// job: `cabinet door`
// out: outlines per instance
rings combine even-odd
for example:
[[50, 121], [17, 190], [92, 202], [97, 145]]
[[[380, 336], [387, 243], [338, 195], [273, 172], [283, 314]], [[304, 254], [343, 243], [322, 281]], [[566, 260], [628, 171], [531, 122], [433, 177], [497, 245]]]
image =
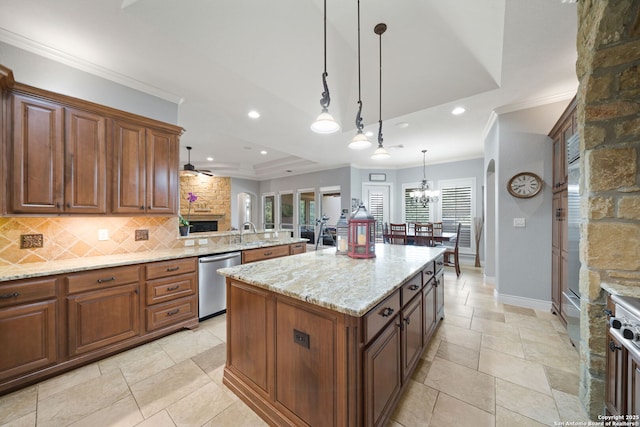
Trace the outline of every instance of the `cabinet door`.
[[0, 381], [10, 378], [54, 364], [57, 360], [56, 341], [56, 301], [45, 301], [34, 303], [14, 306], [0, 309], [0, 343], [4, 343], [0, 347]]
[[439, 319], [444, 319], [444, 277], [443, 270], [440, 270], [436, 275], [434, 285], [435, 289], [436, 309], [436, 324]]
[[628, 355], [627, 386], [626, 392], [627, 396], [626, 410], [626, 414], [640, 415], [640, 355], [637, 355], [629, 350]]
[[74, 213], [106, 213], [106, 185], [107, 181], [106, 172], [106, 119], [99, 115], [80, 110], [66, 109], [65, 114], [65, 146], [66, 150], [65, 173], [65, 212]]
[[138, 335], [140, 330], [139, 312], [140, 314], [138, 283], [126, 285], [117, 286], [96, 291], [67, 296], [69, 347], [69, 354], [73, 356], [88, 352], [129, 339]]
[[63, 122], [63, 108], [56, 104], [17, 94], [13, 98], [13, 129], [12, 162], [12, 195], [11, 210], [15, 213], [57, 213], [63, 210], [63, 163], [64, 159]]
[[371, 344], [364, 352], [363, 358], [364, 370], [364, 390], [365, 418], [364, 426], [379, 426], [391, 410], [393, 403], [399, 392], [401, 387], [401, 343], [399, 327], [395, 318]]
[[177, 210], [177, 194], [176, 190], [178, 186], [178, 151], [176, 135], [154, 129], [148, 129], [146, 135], [147, 140], [146, 145], [146, 212], [151, 213], [176, 214]]
[[113, 121], [112, 143], [113, 147], [114, 176], [112, 181], [114, 186], [113, 193], [112, 209], [114, 213], [144, 213], [146, 200], [145, 151], [146, 132], [143, 126], [120, 121]]
[[407, 380], [413, 368], [417, 362], [422, 352], [423, 344], [423, 321], [422, 298], [420, 293], [408, 304], [402, 310], [401, 318], [402, 326], [402, 333], [401, 337], [402, 347], [403, 375], [403, 382]]
[[624, 349], [616, 338], [608, 332], [607, 339], [606, 374], [605, 403], [608, 410], [612, 415], [619, 415], [625, 413], [623, 393], [624, 392], [623, 381], [625, 374], [626, 349]]
[[424, 310], [423, 319], [424, 323], [423, 330], [423, 345], [427, 345], [431, 335], [435, 329], [436, 325], [436, 313], [435, 288], [432, 282], [428, 282], [425, 286], [423, 292], [423, 312]]

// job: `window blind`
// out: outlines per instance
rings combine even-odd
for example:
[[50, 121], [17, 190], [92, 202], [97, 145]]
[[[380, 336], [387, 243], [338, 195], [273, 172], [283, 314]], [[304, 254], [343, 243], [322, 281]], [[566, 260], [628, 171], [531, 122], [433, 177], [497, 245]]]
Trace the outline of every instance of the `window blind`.
[[462, 224], [460, 233], [459, 247], [471, 248], [471, 229], [473, 220], [472, 215], [472, 187], [465, 185], [444, 186], [440, 190], [441, 215], [443, 226], [443, 231], [455, 233], [457, 229], [458, 222]]

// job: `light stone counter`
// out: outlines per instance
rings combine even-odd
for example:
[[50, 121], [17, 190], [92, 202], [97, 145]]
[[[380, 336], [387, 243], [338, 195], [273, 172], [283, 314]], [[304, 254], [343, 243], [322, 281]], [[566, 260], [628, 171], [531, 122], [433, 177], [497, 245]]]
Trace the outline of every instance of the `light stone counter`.
[[277, 293], [353, 316], [360, 317], [409, 280], [429, 262], [444, 253], [445, 249], [404, 245], [376, 244], [376, 259], [353, 259], [345, 255], [336, 256], [334, 248], [302, 254], [291, 257], [278, 258], [234, 267], [219, 269], [218, 273]]
[[600, 287], [612, 295], [624, 296], [629, 297], [640, 298], [640, 287], [636, 286], [631, 286], [610, 282], [612, 283], [602, 282]]
[[308, 239], [290, 238], [285, 238], [275, 241], [263, 241], [246, 244], [222, 244], [202, 246], [196, 246], [122, 254], [71, 259], [55, 261], [22, 264], [7, 266], [0, 266], [0, 282], [51, 275], [69, 273], [104, 268], [180, 258], [218, 254], [231, 252], [303, 242]]

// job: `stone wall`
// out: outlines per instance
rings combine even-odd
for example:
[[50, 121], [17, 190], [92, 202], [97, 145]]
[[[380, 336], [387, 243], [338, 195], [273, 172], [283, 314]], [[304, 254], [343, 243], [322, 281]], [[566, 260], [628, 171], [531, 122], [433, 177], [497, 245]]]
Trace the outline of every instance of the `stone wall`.
[[180, 176], [180, 214], [186, 219], [189, 214], [189, 204], [187, 200], [189, 191], [193, 193], [199, 198], [191, 205], [191, 220], [198, 219], [218, 220], [218, 231], [229, 231], [231, 227], [231, 178], [227, 177], [212, 177], [201, 174], [194, 176]]
[[640, 287], [640, 178], [639, 169], [640, 131], [640, 0], [580, 0], [578, 7], [579, 24], [577, 46], [578, 50], [577, 73], [580, 82], [578, 94], [578, 119], [581, 138], [582, 204], [581, 210], [583, 221], [580, 252], [582, 266], [580, 275], [581, 305], [581, 380], [580, 397], [592, 419], [603, 413], [607, 321], [603, 311], [607, 294], [600, 289], [601, 282], [616, 282], [627, 286]]

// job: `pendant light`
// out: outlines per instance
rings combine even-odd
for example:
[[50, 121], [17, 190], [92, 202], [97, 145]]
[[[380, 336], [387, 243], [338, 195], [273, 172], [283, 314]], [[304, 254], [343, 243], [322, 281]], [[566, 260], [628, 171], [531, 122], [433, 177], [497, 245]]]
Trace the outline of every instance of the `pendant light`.
[[326, 0], [324, 0], [324, 71], [322, 75], [323, 91], [320, 103], [322, 110], [316, 120], [311, 126], [311, 130], [317, 133], [326, 134], [335, 132], [339, 130], [339, 125], [334, 119], [328, 111], [328, 108], [330, 104], [330, 96], [326, 78], [328, 76], [327, 69], [326, 26]]
[[386, 31], [387, 27], [385, 23], [378, 23], [374, 28], [374, 33], [379, 35], [380, 47], [379, 45], [380, 59], [380, 65], [379, 74], [380, 78], [379, 95], [379, 121], [378, 142], [378, 146], [371, 157], [372, 159], [377, 160], [381, 160], [389, 158], [390, 156], [387, 150], [383, 146], [381, 108], [382, 110], [382, 55], [381, 42], [382, 34]]
[[412, 197], [415, 204], [420, 204], [426, 208], [428, 203], [437, 202], [439, 199], [439, 192], [435, 190], [432, 190], [426, 178], [426, 154], [427, 150], [422, 150], [423, 156], [423, 178], [421, 182], [420, 187], [417, 191], [412, 192], [410, 195]]
[[349, 149], [359, 150], [371, 147], [371, 143], [362, 131], [363, 127], [361, 114], [362, 110], [361, 91], [361, 80], [360, 41], [360, 1], [358, 0], [357, 3], [357, 16], [358, 54], [358, 110], [355, 121], [357, 132], [356, 134], [349, 144]]

